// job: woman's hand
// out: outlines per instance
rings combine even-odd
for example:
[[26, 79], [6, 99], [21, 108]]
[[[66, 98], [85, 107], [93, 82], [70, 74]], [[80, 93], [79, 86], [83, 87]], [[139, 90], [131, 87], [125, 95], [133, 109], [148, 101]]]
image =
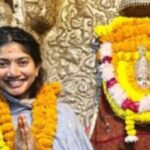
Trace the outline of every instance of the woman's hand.
[[36, 150], [35, 147], [35, 142], [29, 127], [27, 123], [26, 117], [23, 115], [19, 115], [18, 118], [18, 123], [16, 133], [14, 147], [15, 145], [15, 150]]

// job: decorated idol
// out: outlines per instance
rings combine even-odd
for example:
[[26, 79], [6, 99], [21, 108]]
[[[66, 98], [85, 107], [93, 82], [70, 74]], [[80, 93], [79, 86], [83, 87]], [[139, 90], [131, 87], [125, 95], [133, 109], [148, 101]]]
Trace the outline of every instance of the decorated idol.
[[112, 20], [109, 24], [100, 26], [98, 24], [95, 28], [95, 34], [100, 46], [97, 46], [96, 53], [98, 59], [99, 65], [99, 70], [101, 77], [101, 81], [102, 89], [100, 97], [100, 113], [92, 139], [93, 144], [96, 150], [108, 150], [131, 149], [140, 150], [149, 149], [150, 131], [150, 64], [150, 13], [149, 8], [150, 4], [150, 0], [125, 0], [120, 2], [120, 15]]

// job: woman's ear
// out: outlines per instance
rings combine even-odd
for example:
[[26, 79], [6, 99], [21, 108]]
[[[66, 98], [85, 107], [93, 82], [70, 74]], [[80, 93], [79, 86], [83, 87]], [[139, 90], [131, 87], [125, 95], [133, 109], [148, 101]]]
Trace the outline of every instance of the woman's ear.
[[37, 77], [39, 73], [40, 67], [41, 69], [41, 64], [36, 67], [36, 72], [35, 76]]

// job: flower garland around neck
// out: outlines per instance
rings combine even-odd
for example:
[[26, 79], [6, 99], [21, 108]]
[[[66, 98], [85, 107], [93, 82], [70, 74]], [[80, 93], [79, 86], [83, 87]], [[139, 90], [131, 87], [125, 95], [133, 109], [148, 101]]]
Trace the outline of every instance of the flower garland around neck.
[[4, 140], [1, 128], [0, 129], [0, 150], [11, 150], [9, 148], [4, 141]]
[[[31, 130], [35, 139], [36, 143], [36, 149], [39, 150], [51, 150], [53, 145], [54, 137], [56, 132], [57, 124], [57, 96], [61, 90], [61, 85], [57, 82], [53, 82], [51, 83], [43, 86], [40, 90], [36, 97], [36, 99], [33, 103], [32, 116], [32, 120]], [[11, 113], [7, 102], [2, 94], [0, 94], [0, 124], [2, 133], [0, 134], [0, 145], [2, 142], [2, 146], [3, 148], [6, 144], [9, 148], [9, 149], [13, 150], [14, 145], [13, 144], [15, 133], [14, 126], [13, 128]], [[4, 138], [2, 140], [1, 134]], [[0, 149], [1, 150], [6, 150], [4, 149]]]
[[135, 77], [134, 71], [134, 66], [139, 56], [137, 51], [137, 47], [142, 44], [146, 49], [146, 58], [150, 61], [150, 30], [148, 29], [150, 24], [150, 18], [137, 18], [117, 17], [109, 25], [101, 26], [96, 26], [95, 33], [101, 43], [99, 50], [98, 48], [96, 54], [99, 59], [100, 63], [99, 71], [101, 72], [101, 76], [102, 78], [104, 91], [107, 99], [112, 109], [116, 115], [124, 119], [125, 119], [125, 129], [127, 133], [127, 137], [125, 139], [126, 142], [134, 142], [138, 140], [138, 137], [136, 136], [135, 123], [150, 123], [150, 88], [144, 89], [138, 86]]

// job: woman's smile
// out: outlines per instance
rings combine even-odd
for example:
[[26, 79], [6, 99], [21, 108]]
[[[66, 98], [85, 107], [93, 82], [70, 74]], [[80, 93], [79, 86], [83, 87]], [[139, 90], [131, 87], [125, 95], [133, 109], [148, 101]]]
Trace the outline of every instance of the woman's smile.
[[13, 79], [9, 80], [9, 79], [5, 81], [7, 85], [11, 88], [18, 88], [22, 86], [24, 84], [25, 80], [23, 79], [11, 80]]

